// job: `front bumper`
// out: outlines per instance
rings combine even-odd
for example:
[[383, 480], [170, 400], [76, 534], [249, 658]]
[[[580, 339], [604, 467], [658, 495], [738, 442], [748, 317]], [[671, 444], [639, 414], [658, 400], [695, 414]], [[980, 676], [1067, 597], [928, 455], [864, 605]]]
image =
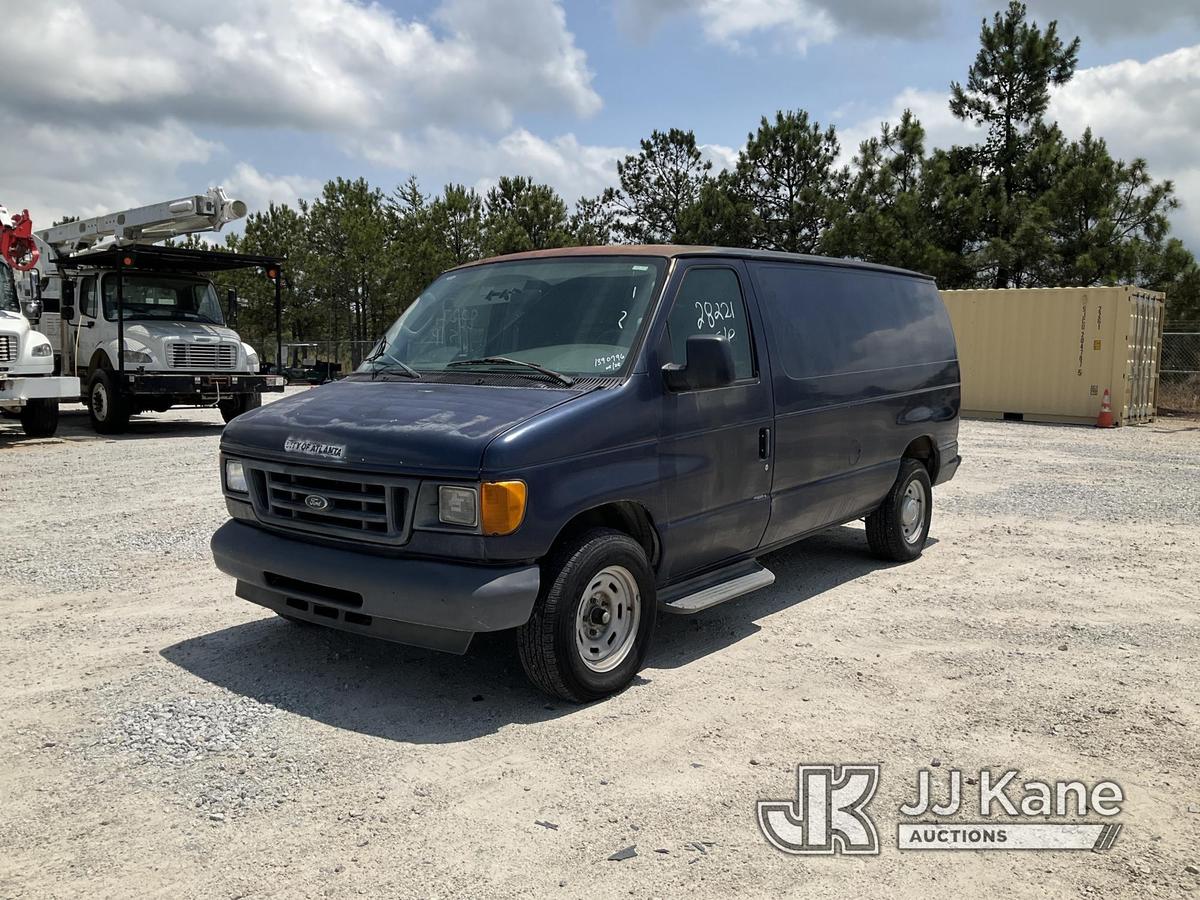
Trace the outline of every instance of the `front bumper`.
[[284, 391], [284, 380], [282, 376], [237, 373], [221, 374], [196, 374], [150, 373], [126, 370], [122, 384], [123, 389], [128, 393], [139, 395], [198, 396], [209, 398]]
[[0, 372], [0, 404], [7, 406], [24, 406], [29, 400], [42, 399], [75, 400], [80, 396], [80, 380], [74, 377], [9, 375]]
[[537, 565], [494, 567], [422, 559], [383, 557], [298, 541], [231, 520], [216, 531], [210, 543], [217, 568], [237, 579], [237, 596], [295, 618], [387, 640], [460, 654], [465, 653], [474, 634], [516, 627], [528, 621], [541, 583]]

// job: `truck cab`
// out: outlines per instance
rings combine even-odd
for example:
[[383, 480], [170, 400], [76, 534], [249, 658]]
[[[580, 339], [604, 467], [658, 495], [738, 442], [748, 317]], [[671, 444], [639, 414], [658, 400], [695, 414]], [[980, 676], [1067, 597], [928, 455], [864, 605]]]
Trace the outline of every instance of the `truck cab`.
[[[121, 431], [131, 415], [153, 410], [162, 412], [176, 405], [216, 405], [226, 421], [260, 404], [262, 390], [282, 390], [282, 378], [261, 375], [258, 353], [229, 326], [214, 282], [201, 274], [176, 268], [107, 266], [109, 252], [96, 260], [75, 259], [74, 268], [58, 277], [68, 279], [75, 306], [69, 306], [64, 327], [63, 354], [85, 385], [84, 397], [95, 429], [102, 432]], [[146, 256], [145, 249], [121, 260]]]
[[211, 249], [163, 245], [156, 242], [221, 228], [246, 214], [245, 203], [228, 198], [222, 189], [58, 225], [34, 234], [51, 274], [37, 287], [58, 327], [51, 332], [62, 370], [79, 377], [93, 427], [102, 434], [123, 432], [132, 415], [184, 405], [218, 407], [225, 421], [260, 405], [263, 391], [284, 391], [283, 376], [261, 374], [258, 353], [231, 328], [237, 309], [237, 296], [230, 291], [224, 307], [210, 273], [257, 267], [275, 282], [276, 328], [280, 320], [281, 260]]
[[22, 305], [13, 271], [4, 260], [0, 258], [0, 410], [19, 417], [24, 431], [28, 437], [49, 437], [55, 434], [58, 423], [59, 401], [79, 397], [79, 383], [77, 378], [55, 376], [55, 354], [50, 340], [34, 328], [25, 312], [30, 311], [36, 320], [40, 315], [40, 303], [36, 300]]

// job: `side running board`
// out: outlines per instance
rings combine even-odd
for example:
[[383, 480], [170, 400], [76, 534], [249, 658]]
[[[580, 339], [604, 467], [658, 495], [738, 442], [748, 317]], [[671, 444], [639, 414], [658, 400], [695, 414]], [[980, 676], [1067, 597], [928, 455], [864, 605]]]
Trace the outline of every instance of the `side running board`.
[[659, 607], [667, 613], [680, 614], [693, 614], [739, 596], [770, 585], [775, 581], [774, 573], [752, 560], [689, 580], [664, 591]]

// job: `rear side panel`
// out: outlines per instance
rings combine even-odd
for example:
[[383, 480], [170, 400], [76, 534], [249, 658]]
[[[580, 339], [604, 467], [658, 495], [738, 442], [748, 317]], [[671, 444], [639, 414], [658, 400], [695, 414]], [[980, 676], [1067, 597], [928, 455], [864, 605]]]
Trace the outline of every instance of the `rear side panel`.
[[927, 436], [948, 459], [957, 456], [958, 368], [950, 322], [932, 282], [912, 277], [862, 270], [774, 263], [751, 263], [772, 357], [776, 421], [772, 515], [764, 543], [771, 544], [859, 515], [878, 504], [895, 480], [901, 456], [910, 442]]

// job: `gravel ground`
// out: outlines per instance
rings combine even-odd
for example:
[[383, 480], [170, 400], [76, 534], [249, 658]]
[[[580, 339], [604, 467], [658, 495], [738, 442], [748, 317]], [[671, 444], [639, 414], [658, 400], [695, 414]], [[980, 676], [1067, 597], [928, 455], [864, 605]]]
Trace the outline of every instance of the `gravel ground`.
[[[463, 659], [288, 624], [241, 600], [208, 558], [207, 539], [225, 517], [215, 466], [220, 420], [214, 411], [182, 410], [140, 419], [119, 440], [93, 437], [79, 411], [67, 415], [59, 440], [25, 441], [10, 421], [0, 421], [0, 609], [0, 897], [17, 898], [127, 896], [205, 897], [727, 896], [1183, 896], [1200, 886], [1200, 702], [1195, 672], [1200, 640], [1200, 425], [1175, 420], [1113, 431], [1007, 423], [963, 423], [961, 474], [937, 492], [932, 541], [921, 561], [903, 567], [882, 565], [867, 555], [861, 527], [839, 527], [764, 560], [778, 575], [775, 586], [693, 617], [663, 620], [649, 665], [630, 691], [583, 709], [547, 700], [526, 684], [507, 635], [482, 638]], [[918, 768], [1020, 769], [1023, 776], [1120, 781], [1126, 792], [1120, 839], [1107, 853], [914, 853], [895, 850], [897, 806], [910, 796]], [[795, 858], [773, 851], [756, 830], [755, 799], [794, 796], [797, 762], [881, 762], [885, 776], [871, 807], [883, 838], [883, 854], [870, 858]], [[637, 854], [621, 862], [607, 858], [628, 846]]]

